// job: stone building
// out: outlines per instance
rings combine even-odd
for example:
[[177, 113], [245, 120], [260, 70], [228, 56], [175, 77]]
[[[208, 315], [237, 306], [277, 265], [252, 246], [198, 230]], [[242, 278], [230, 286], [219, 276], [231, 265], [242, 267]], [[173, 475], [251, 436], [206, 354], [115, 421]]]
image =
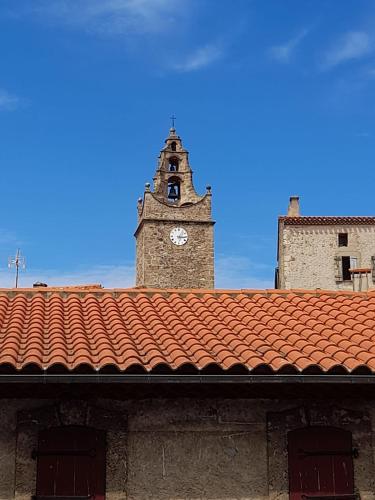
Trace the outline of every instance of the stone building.
[[0, 444], [0, 500], [147, 500], [207, 499], [276, 500], [375, 500], [375, 403], [373, 394], [375, 362], [375, 293], [329, 292], [239, 291], [164, 290], [136, 289], [120, 290], [71, 288], [57, 289], [49, 288], [0, 290]]
[[99, 286], [57, 288], [38, 286], [31, 289], [0, 289], [0, 500], [191, 500], [375, 500], [375, 292], [301, 290], [229, 291], [202, 290], [202, 286], [213, 286], [212, 250], [213, 242], [209, 192], [201, 198], [195, 193], [186, 153], [173, 128], [162, 151], [153, 191], [147, 189], [139, 205], [139, 225], [137, 231], [137, 287], [129, 289], [105, 289]]
[[193, 183], [193, 173], [189, 164], [188, 154], [174, 128], [171, 129], [160, 154], [153, 189], [147, 183], [143, 199], [138, 199], [138, 226], [135, 233], [136, 241], [136, 286], [158, 288], [204, 288], [209, 289], [214, 287], [214, 274], [213, 221], [211, 215], [211, 189], [208, 185], [206, 195], [200, 196], [196, 193]]
[[276, 287], [282, 289], [302, 289], [355, 290], [360, 291], [375, 287], [375, 217], [363, 216], [338, 217], [334, 216], [300, 216], [299, 197], [291, 197], [287, 216], [280, 216], [278, 222], [278, 266], [276, 274]]

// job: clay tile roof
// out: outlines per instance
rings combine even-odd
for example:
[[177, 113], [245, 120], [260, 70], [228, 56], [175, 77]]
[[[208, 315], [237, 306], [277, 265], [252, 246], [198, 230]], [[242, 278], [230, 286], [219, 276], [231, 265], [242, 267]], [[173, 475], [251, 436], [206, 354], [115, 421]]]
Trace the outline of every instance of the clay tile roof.
[[32, 365], [42, 371], [58, 366], [71, 371], [83, 366], [96, 370], [102, 370], [109, 366], [123, 372], [135, 369], [151, 372], [159, 367], [177, 370], [188, 366], [201, 370], [213, 367], [224, 370], [239, 368], [250, 372], [267, 368], [271, 373], [288, 368], [303, 374], [313, 369], [324, 373], [340, 368], [349, 373], [360, 368], [375, 373], [375, 291], [356, 293], [352, 292], [260, 290], [191, 290], [107, 289], [93, 286], [87, 287], [28, 289], [0, 289], [0, 365], [20, 371]]
[[284, 216], [279, 216], [279, 222], [283, 222], [284, 225], [375, 225], [375, 217], [371, 216], [300, 216], [296, 217]]

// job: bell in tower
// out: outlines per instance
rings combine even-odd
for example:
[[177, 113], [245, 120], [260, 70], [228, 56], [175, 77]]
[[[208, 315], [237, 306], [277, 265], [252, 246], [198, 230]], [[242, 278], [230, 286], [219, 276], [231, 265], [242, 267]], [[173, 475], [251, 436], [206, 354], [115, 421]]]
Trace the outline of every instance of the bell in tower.
[[180, 137], [176, 134], [176, 130], [172, 127], [165, 142], [165, 146], [160, 153], [157, 170], [154, 179], [154, 193], [157, 198], [168, 203], [171, 203], [176, 206], [183, 206], [190, 203], [196, 203], [201, 197], [195, 191], [192, 178], [192, 171], [189, 164], [188, 152], [184, 149]]
[[179, 191], [180, 189], [179, 181], [172, 178], [169, 179], [168, 188], [168, 201], [169, 199], [172, 203], [173, 202], [177, 201], [180, 197]]
[[164, 288], [214, 288], [213, 228], [214, 222], [211, 216], [211, 190], [209, 186], [204, 196], [196, 193], [193, 183], [193, 173], [189, 163], [189, 155], [173, 125], [159, 156], [152, 190], [148, 183], [144, 195], [138, 202], [138, 226], [135, 234], [136, 240], [136, 285], [141, 287]]

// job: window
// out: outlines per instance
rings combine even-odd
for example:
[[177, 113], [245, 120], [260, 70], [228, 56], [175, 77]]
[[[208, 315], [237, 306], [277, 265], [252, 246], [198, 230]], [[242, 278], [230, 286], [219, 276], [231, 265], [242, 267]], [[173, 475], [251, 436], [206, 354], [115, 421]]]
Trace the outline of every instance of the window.
[[176, 142], [172, 142], [171, 145], [171, 149], [172, 151], [176, 151]]
[[91, 428], [76, 426], [68, 426], [49, 429], [41, 432], [39, 438], [38, 449], [34, 454], [37, 458], [37, 483], [35, 500], [47, 500], [69, 498], [79, 500], [83, 499], [100, 500], [105, 500], [105, 433]]
[[347, 247], [348, 245], [348, 234], [346, 233], [339, 233], [338, 236], [338, 246], [341, 247]]
[[288, 433], [289, 496], [290, 500], [322, 500], [326, 498], [333, 500], [355, 500], [354, 489], [354, 482], [353, 459], [356, 455], [356, 451], [352, 447], [352, 437], [350, 432], [332, 427], [317, 427], [301, 428]]
[[343, 256], [342, 259], [342, 273], [343, 279], [344, 281], [351, 280], [351, 274], [349, 270], [350, 270], [351, 266], [351, 261], [350, 256]]
[[354, 269], [358, 267], [358, 261], [357, 257], [347, 256], [336, 256], [335, 259], [336, 270], [335, 275], [336, 281], [340, 282], [341, 281], [352, 281], [352, 276], [349, 269]]

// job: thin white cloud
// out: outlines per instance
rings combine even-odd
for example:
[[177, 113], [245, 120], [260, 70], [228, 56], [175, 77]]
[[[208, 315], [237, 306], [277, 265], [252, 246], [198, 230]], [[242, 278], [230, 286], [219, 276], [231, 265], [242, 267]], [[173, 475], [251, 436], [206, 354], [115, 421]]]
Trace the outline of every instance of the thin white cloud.
[[[31, 287], [36, 282], [41, 282], [46, 283], [50, 286], [63, 286], [93, 284], [100, 284], [107, 288], [126, 288], [134, 286], [134, 266], [130, 264], [116, 266], [112, 265], [100, 265], [85, 269], [79, 269], [65, 272], [56, 270], [46, 270], [28, 269], [20, 272], [19, 287]], [[0, 288], [14, 287], [14, 270], [1, 269], [0, 272]]]
[[351, 31], [342, 36], [324, 55], [322, 61], [322, 69], [331, 69], [341, 64], [351, 61], [361, 59], [372, 53], [373, 49], [373, 43], [369, 34], [363, 31]]
[[192, 53], [188, 55], [185, 59], [174, 65], [174, 69], [183, 72], [189, 72], [198, 70], [210, 65], [219, 60], [223, 55], [223, 49], [216, 44], [208, 44], [204, 46], [197, 49]]
[[10, 93], [3, 89], [0, 89], [0, 110], [12, 111], [18, 107], [20, 103], [20, 99], [16, 96]]
[[[125, 288], [134, 287], [135, 283], [134, 268], [133, 262], [121, 265], [99, 265], [88, 268], [83, 268], [67, 271], [39, 269], [27, 269], [20, 272], [19, 286], [23, 288], [30, 287], [36, 282], [46, 283], [50, 286], [71, 286], [76, 285], [99, 284], [106, 288]], [[259, 289], [274, 288], [272, 277], [273, 269], [268, 265], [261, 263], [255, 263], [246, 257], [238, 256], [218, 256], [216, 263], [216, 288], [229, 289]], [[0, 272], [0, 288], [14, 288], [15, 275], [13, 270], [2, 268]]]
[[363, 138], [367, 138], [371, 137], [371, 134], [368, 132], [359, 132], [355, 134], [356, 137]]
[[107, 35], [120, 35], [154, 33], [159, 33], [169, 29], [186, 11], [187, 0], [33, 0], [32, 5], [28, 5], [22, 12], [32, 14], [51, 22], [63, 24], [75, 28], [83, 29], [87, 31]]
[[269, 49], [269, 53], [270, 57], [280, 63], [286, 64], [290, 62], [296, 50], [306, 36], [308, 35], [309, 31], [308, 29], [304, 29], [299, 32], [296, 36], [287, 41], [286, 43], [274, 46]]
[[15, 233], [7, 229], [0, 228], [0, 243], [2, 246], [11, 244], [15, 245], [19, 245], [21, 242], [17, 237]]
[[271, 267], [263, 263], [255, 263], [248, 258], [243, 256], [228, 256], [220, 255], [216, 261], [216, 273], [215, 284], [216, 288], [231, 289], [259, 289], [274, 288], [274, 281], [268, 276], [272, 276], [273, 271]]
[[[26, 0], [19, 0], [9, 15], [16, 17], [30, 17], [44, 24], [69, 28], [89, 34], [110, 37], [120, 37], [133, 51], [135, 47], [149, 51], [151, 46], [147, 44], [151, 36], [153, 54], [151, 58], [153, 62], [158, 61], [164, 69], [182, 72], [196, 71], [212, 64], [221, 58], [224, 54], [223, 47], [218, 43], [208, 43], [190, 52], [187, 48], [184, 56], [182, 53], [187, 27], [197, 8], [197, 4], [189, 0], [34, 0], [30, 2]], [[134, 36], [146, 43], [138, 46], [134, 45]], [[156, 51], [158, 56], [154, 57]]]

